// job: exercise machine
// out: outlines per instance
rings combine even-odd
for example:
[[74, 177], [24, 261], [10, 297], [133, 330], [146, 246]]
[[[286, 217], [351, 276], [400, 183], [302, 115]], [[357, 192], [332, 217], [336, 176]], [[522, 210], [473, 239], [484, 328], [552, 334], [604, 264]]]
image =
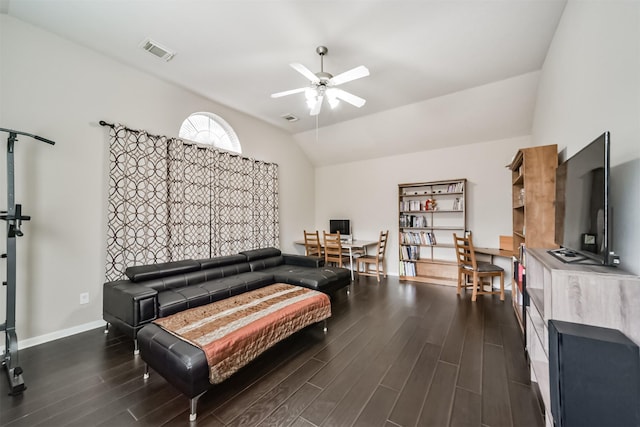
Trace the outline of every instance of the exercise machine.
[[0, 256], [6, 259], [7, 271], [6, 281], [2, 283], [6, 288], [7, 299], [6, 304], [6, 322], [0, 325], [0, 332], [5, 331], [5, 346], [2, 363], [6, 370], [11, 395], [20, 395], [26, 388], [22, 375], [23, 371], [19, 364], [18, 352], [18, 342], [15, 329], [16, 315], [16, 238], [24, 235], [21, 229], [22, 221], [29, 221], [30, 217], [22, 214], [22, 205], [15, 204], [14, 181], [14, 150], [18, 135], [27, 136], [54, 146], [55, 142], [32, 134], [8, 129], [0, 128], [0, 131], [9, 133], [7, 144], [7, 192], [8, 206], [6, 211], [0, 211], [0, 219], [7, 222], [7, 236], [6, 253]]

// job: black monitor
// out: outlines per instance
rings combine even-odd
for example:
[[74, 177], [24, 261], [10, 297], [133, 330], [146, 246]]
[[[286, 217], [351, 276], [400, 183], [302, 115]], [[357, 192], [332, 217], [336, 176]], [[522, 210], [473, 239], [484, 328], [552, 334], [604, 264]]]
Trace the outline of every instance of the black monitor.
[[330, 233], [340, 232], [341, 235], [347, 236], [351, 234], [350, 220], [346, 219], [330, 219]]

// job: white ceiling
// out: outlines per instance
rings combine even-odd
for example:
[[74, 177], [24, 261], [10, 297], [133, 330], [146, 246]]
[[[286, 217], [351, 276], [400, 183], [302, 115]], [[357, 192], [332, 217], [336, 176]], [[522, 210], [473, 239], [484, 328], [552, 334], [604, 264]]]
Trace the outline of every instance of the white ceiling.
[[[567, 0], [420, 0], [3, 0], [0, 10], [220, 103], [285, 129], [293, 135], [314, 163], [318, 165], [522, 135], [530, 131], [537, 78]], [[321, 64], [314, 49], [321, 44], [329, 48], [324, 64], [325, 71], [337, 74], [362, 64], [368, 67], [372, 75], [340, 86], [368, 101], [360, 110], [343, 102], [333, 111], [325, 104], [317, 121], [307, 113], [303, 93], [273, 100], [269, 94], [307, 85], [307, 81], [287, 64], [298, 62], [317, 72]], [[166, 63], [138, 47], [147, 36], [178, 53]], [[289, 112], [301, 119], [291, 124], [280, 117]], [[408, 124], [413, 129], [397, 131]]]

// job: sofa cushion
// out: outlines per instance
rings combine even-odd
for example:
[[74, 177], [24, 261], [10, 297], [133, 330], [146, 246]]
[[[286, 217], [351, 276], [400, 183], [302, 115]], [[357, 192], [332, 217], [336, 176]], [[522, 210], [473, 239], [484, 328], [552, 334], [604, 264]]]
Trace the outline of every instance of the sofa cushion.
[[285, 264], [267, 269], [261, 272], [273, 274], [274, 281], [300, 286], [324, 292], [329, 292], [346, 285], [350, 282], [350, 272], [348, 269], [332, 267], [311, 268]]
[[169, 276], [162, 278], [163, 283], [165, 289], [172, 289], [191, 286], [206, 280], [206, 274], [202, 271], [195, 271], [184, 274], [180, 274], [172, 276]]
[[[211, 293], [217, 293], [222, 289], [226, 289], [228, 293], [224, 297], [232, 296], [237, 294], [269, 285], [274, 283], [272, 274], [266, 274], [262, 272], [248, 272], [205, 282], [199, 285], [199, 287], [206, 289]], [[218, 300], [211, 297], [211, 303]]]
[[197, 284], [207, 280], [207, 276], [206, 272], [198, 270], [199, 271], [194, 271], [183, 274], [179, 274], [156, 278], [139, 283], [144, 286], [154, 289], [160, 292], [164, 290], [181, 288]]
[[240, 252], [240, 254], [244, 255], [249, 262], [254, 261], [260, 259], [278, 256], [282, 254], [280, 250], [276, 248], [270, 247], [271, 248], [266, 248], [251, 250]]
[[193, 271], [200, 270], [200, 263], [194, 260], [188, 260], [176, 261], [163, 263], [144, 265], [130, 267], [126, 268], [125, 273], [130, 280], [134, 282], [140, 282], [160, 278], [166, 276], [179, 274]]
[[235, 255], [221, 256], [213, 258], [205, 259], [198, 260], [203, 270], [208, 269], [226, 266], [229, 265], [238, 264], [246, 262], [246, 257], [243, 255], [237, 254]]
[[324, 266], [325, 262], [323, 257], [311, 256], [287, 254], [282, 254], [283, 259], [285, 264], [316, 268]]
[[163, 291], [158, 294], [158, 313], [159, 317], [163, 317], [191, 308], [207, 304], [210, 302], [209, 292], [206, 290], [196, 286], [190, 286], [176, 289], [171, 289]]
[[252, 271], [248, 262], [241, 262], [243, 263], [222, 266], [208, 269], [202, 271], [205, 275], [205, 280], [207, 281], [225, 277], [228, 277]]
[[284, 260], [283, 256], [272, 256], [274, 257], [263, 258], [251, 261], [248, 263], [252, 271], [259, 271], [278, 266], [284, 264]]

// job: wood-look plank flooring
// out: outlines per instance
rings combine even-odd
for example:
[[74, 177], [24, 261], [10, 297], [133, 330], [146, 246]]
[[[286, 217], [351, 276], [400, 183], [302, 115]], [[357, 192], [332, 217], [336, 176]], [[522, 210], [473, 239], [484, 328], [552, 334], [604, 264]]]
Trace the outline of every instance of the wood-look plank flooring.
[[[375, 279], [363, 277], [352, 284], [350, 296], [343, 290], [332, 296], [332, 314], [326, 336], [318, 325], [311, 326], [277, 345], [222, 384], [214, 387], [199, 400], [197, 426], [488, 426], [543, 426], [543, 418], [530, 382], [520, 334], [509, 300], [502, 302], [494, 295], [479, 296], [477, 303], [470, 303], [470, 292], [457, 297], [455, 288], [387, 279], [378, 284]], [[189, 401], [152, 370], [150, 379], [143, 381], [144, 361], [132, 354], [133, 342], [113, 329], [106, 335], [101, 328], [19, 351], [27, 390], [20, 396], [10, 397], [4, 375], [0, 382], [0, 426], [188, 426]]]

